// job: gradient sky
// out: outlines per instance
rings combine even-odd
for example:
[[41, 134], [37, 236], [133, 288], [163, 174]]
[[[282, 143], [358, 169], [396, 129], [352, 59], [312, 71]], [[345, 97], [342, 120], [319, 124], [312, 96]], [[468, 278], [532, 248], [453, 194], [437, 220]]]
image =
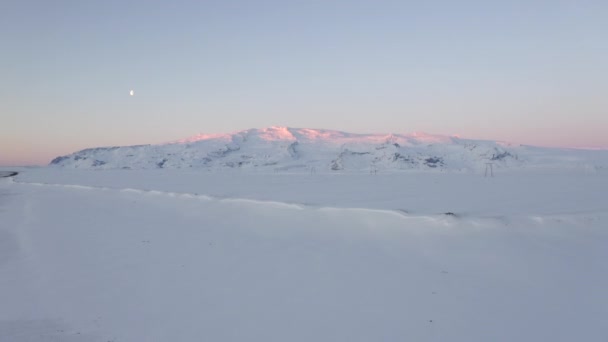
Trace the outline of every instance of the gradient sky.
[[201, 132], [216, 133], [275, 125], [333, 129], [363, 133], [406, 133], [416, 131], [547, 146], [608, 147], [608, 0], [589, 1], [415, 1], [355, 0], [193, 1], [88, 0], [58, 1], [2, 0], [0, 10], [0, 165], [47, 164], [52, 157], [95, 146], [159, 143], [184, 138]]

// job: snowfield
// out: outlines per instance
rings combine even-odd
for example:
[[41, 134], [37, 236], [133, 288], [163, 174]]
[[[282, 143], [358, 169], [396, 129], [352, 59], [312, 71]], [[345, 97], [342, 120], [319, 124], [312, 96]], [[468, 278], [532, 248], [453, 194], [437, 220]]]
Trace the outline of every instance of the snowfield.
[[482, 163], [478, 169], [466, 173], [409, 171], [368, 173], [327, 170], [323, 172], [251, 171], [240, 169], [77, 170], [57, 167], [23, 168], [15, 178], [0, 178], [0, 342], [36, 341], [102, 342], [143, 341], [603, 341], [608, 340], [608, 199], [608, 171], [603, 168], [496, 168], [494, 177], [483, 177]]

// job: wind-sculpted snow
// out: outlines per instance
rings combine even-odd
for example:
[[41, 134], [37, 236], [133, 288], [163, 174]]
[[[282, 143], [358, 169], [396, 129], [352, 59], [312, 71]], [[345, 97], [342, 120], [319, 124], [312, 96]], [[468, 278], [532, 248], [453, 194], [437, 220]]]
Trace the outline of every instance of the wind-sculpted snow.
[[[309, 208], [335, 207], [344, 208], [365, 208], [405, 213], [409, 216], [432, 216], [453, 213], [457, 218], [550, 215], [566, 213], [580, 214], [606, 211], [605, 195], [608, 191], [607, 172], [576, 172], [560, 169], [547, 171], [512, 172], [500, 171], [492, 178], [484, 178], [482, 174], [421, 172], [409, 173], [381, 173], [374, 175], [363, 173], [326, 174], [215, 172], [202, 172], [195, 170], [108, 170], [104, 171], [40, 168], [22, 170], [16, 178], [17, 182], [41, 184], [52, 184], [112, 190], [153, 191], [168, 194], [181, 194], [185, 196], [205, 196], [216, 199], [238, 199], [291, 204]], [[542, 194], [540, 198], [530, 194]]]
[[599, 220], [604, 220], [606, 215], [600, 210], [565, 212], [539, 215], [521, 214], [507, 216], [497, 215], [477, 214], [473, 215], [449, 212], [410, 212], [404, 209], [390, 209], [355, 207], [329, 206], [319, 203], [315, 205], [306, 203], [234, 197], [216, 196], [205, 194], [126, 188], [119, 188], [53, 183], [39, 183], [35, 182], [27, 183], [18, 182], [17, 184], [65, 189], [71, 190], [113, 192], [146, 196], [159, 196], [167, 198], [186, 200], [194, 200], [224, 204], [236, 207], [246, 207], [255, 210], [305, 210], [322, 214], [330, 214], [334, 213], [339, 216], [347, 216], [354, 220], [381, 221], [391, 220], [407, 220], [407, 225], [418, 224], [426, 225], [430, 224], [436, 227], [454, 227], [466, 225], [473, 227], [490, 227], [494, 226], [559, 224], [566, 223], [580, 226], [584, 226]]
[[485, 167], [485, 163], [493, 163], [498, 168], [534, 165], [536, 161], [551, 162], [557, 158], [542, 148], [529, 152], [529, 148], [488, 141], [469, 140], [452, 137], [416, 133], [412, 134], [355, 134], [329, 130], [299, 129], [283, 127], [271, 127], [264, 129], [253, 129], [229, 134], [201, 135], [168, 144], [97, 148], [86, 149], [66, 156], [60, 156], [51, 161], [50, 165], [68, 168], [89, 169], [206, 169], [210, 170], [235, 169], [257, 170], [274, 172], [278, 171], [325, 172], [345, 171], [374, 172], [386, 170], [415, 170], [470, 171]]
[[183, 170], [118, 170], [98, 171], [23, 167], [16, 176], [0, 180], [0, 341], [74, 341], [83, 342], [130, 341], [332, 341], [498, 341], [604, 341], [606, 334], [608, 271], [606, 173], [557, 172], [502, 172], [493, 178], [461, 173], [306, 174], [218, 172], [212, 173]]

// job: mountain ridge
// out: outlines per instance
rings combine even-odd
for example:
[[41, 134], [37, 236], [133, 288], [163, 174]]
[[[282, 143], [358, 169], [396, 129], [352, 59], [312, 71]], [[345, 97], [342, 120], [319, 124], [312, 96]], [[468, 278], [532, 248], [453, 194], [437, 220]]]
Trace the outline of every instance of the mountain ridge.
[[489, 162], [500, 168], [507, 168], [544, 165], [589, 165], [593, 168], [605, 168], [608, 151], [578, 151], [518, 145], [499, 141], [464, 139], [459, 137], [416, 132], [408, 134], [365, 134], [323, 129], [295, 128], [280, 126], [273, 126], [266, 128], [245, 130], [222, 134], [200, 134], [187, 138], [162, 144], [102, 147], [89, 148], [53, 159], [49, 165], [61, 167], [85, 169], [170, 169], [197, 168], [213, 170], [228, 169], [251, 169], [273, 171], [325, 171], [329, 172], [346, 171], [412, 170], [470, 171], [482, 169]]

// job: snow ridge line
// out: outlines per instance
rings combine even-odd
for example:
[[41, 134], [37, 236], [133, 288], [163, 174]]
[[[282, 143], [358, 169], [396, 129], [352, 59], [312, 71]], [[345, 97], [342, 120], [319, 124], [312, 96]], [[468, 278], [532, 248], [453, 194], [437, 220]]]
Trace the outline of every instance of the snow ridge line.
[[224, 197], [195, 193], [185, 193], [155, 190], [128, 188], [114, 188], [110, 187], [52, 183], [26, 182], [16, 181], [9, 179], [11, 183], [17, 184], [50, 187], [58, 187], [83, 190], [111, 191], [144, 195], [166, 196], [171, 198], [194, 199], [224, 203], [245, 204], [297, 210], [317, 210], [327, 213], [338, 212], [348, 212], [355, 214], [389, 215], [398, 219], [416, 220], [448, 226], [464, 223], [471, 227], [486, 226], [490, 223], [500, 226], [507, 226], [522, 219], [540, 226], [550, 223], [554, 224], [562, 222], [577, 223], [581, 221], [595, 220], [599, 218], [590, 218], [589, 215], [596, 216], [604, 216], [603, 213], [573, 213], [551, 214], [513, 215], [509, 217], [499, 215], [481, 216], [475, 216], [467, 214], [452, 213], [420, 214], [413, 214], [402, 209], [380, 209], [360, 207], [345, 207], [317, 206], [308, 204], [234, 197]]
[[[133, 193], [144, 195], [148, 195], [165, 196], [175, 198], [187, 198], [228, 203], [240, 203], [278, 207], [296, 210], [304, 210], [309, 209], [327, 212], [338, 211], [365, 212], [375, 214], [387, 214], [396, 217], [410, 219], [425, 219], [431, 221], [436, 221], [441, 218], [430, 215], [412, 215], [403, 210], [379, 209], [355, 207], [344, 207], [316, 206], [308, 204], [256, 199], [232, 197], [221, 197], [195, 193], [185, 193], [143, 189], [127, 188], [117, 188], [98, 186], [91, 186], [72, 184], [25, 182], [16, 181], [15, 184], [49, 187], [56, 187], [80, 190], [114, 191], [118, 192]], [[452, 218], [445, 217], [442, 221], [449, 220]]]

